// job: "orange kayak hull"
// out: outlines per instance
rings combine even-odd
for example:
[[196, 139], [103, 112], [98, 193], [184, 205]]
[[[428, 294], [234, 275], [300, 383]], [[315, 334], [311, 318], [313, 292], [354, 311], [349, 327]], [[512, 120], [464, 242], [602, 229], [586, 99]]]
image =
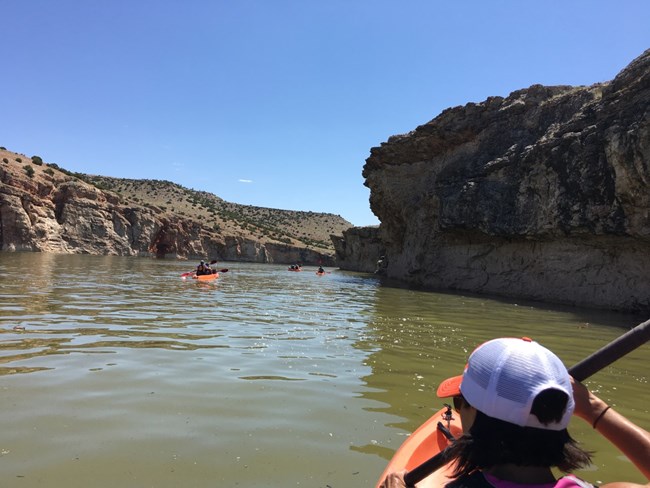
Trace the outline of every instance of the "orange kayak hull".
[[215, 280], [219, 277], [219, 273], [212, 273], [214, 274], [204, 275], [195, 275], [191, 278], [199, 281], [211, 281]]
[[[447, 447], [449, 442], [442, 432], [437, 427], [438, 421], [449, 429], [455, 438], [463, 434], [459, 415], [455, 414], [449, 422], [443, 418], [448, 408], [443, 408], [432, 416], [407, 438], [395, 453], [379, 479], [376, 486], [378, 488], [389, 472], [405, 470], [411, 471]], [[419, 488], [442, 488], [450, 481], [451, 467], [447, 465], [428, 476], [415, 486]]]

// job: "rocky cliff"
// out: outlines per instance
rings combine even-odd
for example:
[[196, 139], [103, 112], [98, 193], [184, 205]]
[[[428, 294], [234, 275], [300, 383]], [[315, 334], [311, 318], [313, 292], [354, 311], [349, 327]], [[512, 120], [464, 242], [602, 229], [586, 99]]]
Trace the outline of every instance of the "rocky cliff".
[[[286, 223], [285, 228], [295, 227], [295, 212], [270, 209], [254, 208], [254, 212], [263, 212], [257, 220], [249, 215], [242, 217], [244, 210], [213, 196], [227, 211], [211, 214], [182, 215], [136, 198], [128, 199], [118, 193], [99, 188], [85, 175], [72, 174], [54, 165], [45, 165], [39, 157], [30, 158], [2, 149], [0, 153], [0, 242], [2, 251], [26, 251], [167, 257], [183, 259], [202, 258], [270, 263], [294, 263], [335, 265], [334, 251], [315, 240], [293, 236], [280, 229], [283, 224], [269, 224], [275, 218]], [[333, 228], [348, 228], [350, 224], [338, 216], [303, 212], [303, 218], [332, 223]], [[197, 202], [209, 201], [204, 193], [198, 198], [193, 191], [186, 208], [197, 207]], [[181, 187], [165, 182], [147, 181], [154, 193], [156, 188], [173, 186], [176, 191]], [[181, 206], [181, 196], [167, 196], [177, 206]], [[101, 183], [105, 186], [110, 179], [102, 178]], [[133, 195], [133, 180], [128, 194]]]
[[336, 260], [337, 266], [341, 269], [371, 273], [382, 272], [380, 261], [385, 252], [384, 245], [380, 236], [379, 228], [374, 226], [367, 227], [354, 227], [344, 231], [342, 236], [331, 235], [331, 237], [336, 253]]
[[459, 290], [629, 311], [650, 310], [650, 49], [634, 61], [611, 82], [582, 87], [537, 85], [511, 93], [507, 98], [491, 97], [484, 101], [446, 110], [433, 120], [404, 135], [395, 136], [372, 150], [362, 172], [371, 191], [371, 208], [380, 220], [380, 238], [386, 250], [388, 276], [426, 287]]

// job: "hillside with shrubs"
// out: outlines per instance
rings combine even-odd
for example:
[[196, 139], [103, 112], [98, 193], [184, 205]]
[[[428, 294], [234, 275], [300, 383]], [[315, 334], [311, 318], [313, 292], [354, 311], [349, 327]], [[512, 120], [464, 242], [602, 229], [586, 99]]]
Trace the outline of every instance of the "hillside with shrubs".
[[0, 167], [14, 175], [36, 180], [40, 178], [52, 183], [79, 179], [117, 198], [122, 204], [147, 207], [162, 215], [174, 215], [190, 221], [195, 221], [219, 234], [241, 236], [266, 243], [274, 242], [309, 248], [329, 254], [334, 252], [330, 235], [340, 235], [353, 225], [338, 215], [307, 211], [286, 210], [238, 204], [226, 201], [211, 193], [184, 187], [171, 181], [150, 179], [129, 179], [87, 174], [69, 171], [55, 163], [47, 163], [39, 156], [27, 156], [9, 151], [2, 147], [0, 151]]

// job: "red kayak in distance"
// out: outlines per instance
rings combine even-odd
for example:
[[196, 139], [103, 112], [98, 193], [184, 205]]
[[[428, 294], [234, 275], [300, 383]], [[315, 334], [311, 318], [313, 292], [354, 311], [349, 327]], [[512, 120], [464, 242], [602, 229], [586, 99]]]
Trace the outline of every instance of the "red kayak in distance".
[[215, 280], [219, 278], [219, 274], [216, 272], [212, 274], [202, 275], [193, 275], [192, 278], [193, 280], [204, 281], [211, 281]]
[[201, 281], [211, 281], [219, 278], [219, 272], [224, 273], [230, 271], [226, 268], [218, 270], [212, 270], [212, 274], [197, 275], [195, 271], [186, 272], [181, 274], [181, 279], [185, 280], [190, 277], [193, 279]]
[[[404, 470], [411, 471], [443, 450], [450, 444], [449, 436], [458, 437], [463, 434], [459, 415], [454, 413], [451, 407], [446, 406], [433, 415], [405, 440], [395, 453], [377, 482], [376, 488], [378, 488], [389, 472]], [[417, 484], [418, 488], [443, 488], [450, 480], [449, 476], [452, 470], [450, 465], [445, 465], [425, 478]]]

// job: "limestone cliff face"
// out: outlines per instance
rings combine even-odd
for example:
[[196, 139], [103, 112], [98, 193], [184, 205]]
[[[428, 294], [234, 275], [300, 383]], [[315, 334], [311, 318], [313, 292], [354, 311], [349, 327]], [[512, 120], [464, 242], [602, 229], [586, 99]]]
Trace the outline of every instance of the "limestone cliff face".
[[342, 236], [331, 236], [336, 252], [336, 260], [337, 264], [340, 269], [371, 273], [382, 271], [379, 267], [378, 262], [385, 252], [384, 245], [381, 239], [378, 227], [354, 227], [343, 232]]
[[[167, 214], [154, 206], [138, 206], [121, 203], [115, 194], [103, 191], [79, 179], [42, 165], [23, 165], [33, 161], [1, 149], [0, 174], [0, 242], [2, 251], [33, 251], [57, 253], [75, 253], [186, 258], [216, 258], [226, 260], [271, 263], [294, 263], [334, 265], [334, 257], [317, 251], [290, 245], [257, 241], [241, 235], [224, 235], [194, 220]], [[33, 174], [27, 175], [27, 166]]]
[[362, 172], [371, 191], [371, 208], [381, 221], [380, 234], [386, 248], [388, 276], [428, 287], [454, 289], [621, 310], [650, 310], [650, 50], [635, 60], [611, 82], [585, 87], [547, 87], [538, 85], [511, 93], [507, 98], [496, 97], [446, 110], [430, 122], [405, 135], [391, 137], [379, 147], [373, 148]]

